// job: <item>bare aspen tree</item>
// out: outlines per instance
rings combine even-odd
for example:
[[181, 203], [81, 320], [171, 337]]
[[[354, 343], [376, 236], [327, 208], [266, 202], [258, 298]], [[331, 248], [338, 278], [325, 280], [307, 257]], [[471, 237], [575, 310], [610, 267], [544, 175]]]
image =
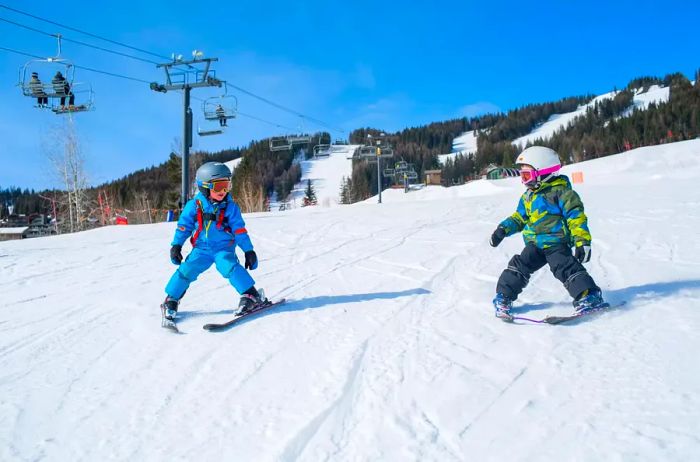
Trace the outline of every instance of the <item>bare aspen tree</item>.
[[238, 192], [234, 198], [244, 213], [265, 211], [265, 195], [262, 187], [255, 185], [250, 175], [248, 175], [242, 179]]
[[88, 201], [86, 192], [87, 188], [87, 181], [84, 156], [82, 150], [72, 118], [68, 117], [63, 120], [61, 124], [51, 130], [50, 137], [44, 140], [44, 150], [49, 161], [53, 167], [55, 173], [65, 189], [62, 204], [68, 211], [68, 228], [70, 232], [80, 231], [86, 227]]

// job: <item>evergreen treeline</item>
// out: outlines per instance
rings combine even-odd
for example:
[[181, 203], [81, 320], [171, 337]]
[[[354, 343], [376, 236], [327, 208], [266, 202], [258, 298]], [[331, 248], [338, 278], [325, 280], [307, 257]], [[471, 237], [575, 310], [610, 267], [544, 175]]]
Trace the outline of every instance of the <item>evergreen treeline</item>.
[[[425, 170], [440, 168], [437, 155], [451, 152], [454, 138], [460, 135], [465, 131], [474, 126], [485, 126], [490, 123], [495, 123], [499, 118], [491, 115], [481, 118], [467, 118], [455, 119], [444, 122], [436, 122], [425, 126], [408, 128], [400, 132], [381, 136], [385, 132], [372, 128], [364, 128], [352, 131], [349, 138], [351, 144], [375, 144], [377, 140], [381, 140], [382, 144], [391, 146], [394, 151], [394, 158], [382, 159], [382, 167], [393, 167], [395, 162], [402, 160], [412, 164], [421, 179]], [[377, 169], [375, 164], [370, 164], [363, 160], [355, 160], [353, 164], [352, 175], [343, 184], [341, 191], [341, 202], [350, 203], [365, 199], [377, 194]], [[383, 188], [391, 185], [392, 179], [381, 177]]]
[[[573, 124], [559, 131], [550, 140], [536, 140], [533, 144], [545, 145], [559, 152], [564, 162], [576, 162], [613, 154], [637, 147], [691, 139], [700, 135], [700, 83], [696, 77], [694, 86], [683, 74], [670, 74], [659, 83], [669, 87], [669, 101], [661, 103], [653, 103], [645, 110], [631, 108], [632, 93], [628, 90], [621, 92], [612, 100], [597, 104]], [[617, 117], [624, 112], [628, 112], [625, 117]], [[658, 80], [648, 81], [658, 85]]]
[[14, 215], [30, 215], [40, 213], [46, 214], [51, 210], [51, 205], [48, 201], [40, 197], [38, 193], [33, 190], [26, 189], [22, 189], [18, 187], [9, 187], [0, 190], [0, 219], [7, 218], [10, 214], [10, 206]]
[[[506, 115], [499, 118], [494, 125], [477, 131], [477, 153], [473, 160], [474, 171], [464, 171], [459, 168], [455, 168], [456, 176], [469, 177], [478, 172], [490, 164], [497, 164], [506, 167], [511, 167], [517, 148], [511, 145], [511, 141], [532, 132], [537, 126], [545, 122], [554, 114], [571, 112], [577, 109], [580, 105], [585, 104], [591, 100], [592, 96], [582, 96], [565, 98], [559, 101], [527, 105], [518, 109], [509, 111]], [[469, 166], [467, 162], [464, 166]]]
[[[536, 140], [533, 144], [546, 145], [558, 151], [566, 162], [579, 161], [619, 152], [635, 147], [694, 138], [700, 134], [700, 73], [696, 73], [694, 86], [683, 74], [675, 73], [662, 78], [646, 76], [635, 78], [613, 98], [598, 101], [584, 114], [546, 140]], [[382, 159], [382, 168], [392, 167], [395, 162], [402, 160], [412, 164], [421, 179], [426, 169], [442, 168], [444, 182], [449, 185], [477, 177], [489, 163], [510, 167], [519, 147], [512, 145], [512, 140], [527, 134], [554, 114], [570, 112], [591, 100], [591, 96], [580, 96], [539, 104], [532, 104], [501, 114], [488, 114], [478, 117], [457, 119], [409, 128], [382, 136], [382, 131], [374, 128], [361, 128], [350, 133], [349, 140], [351, 144], [375, 143], [377, 139], [394, 148], [394, 158]], [[247, 196], [252, 199], [245, 204], [244, 211], [266, 210], [267, 198], [274, 193], [280, 202], [284, 201], [301, 177], [301, 168], [295, 160], [312, 156], [315, 144], [330, 144], [330, 133], [323, 132], [312, 135], [309, 145], [296, 145], [291, 150], [270, 152], [268, 140], [254, 141], [244, 148], [191, 154], [190, 169], [193, 178], [198, 166], [207, 161], [227, 161], [243, 157], [233, 179], [233, 193], [237, 198]], [[151, 214], [135, 216], [133, 211], [147, 209], [160, 210], [177, 208], [180, 194], [180, 157], [173, 152], [167, 161], [160, 165], [138, 171], [118, 180], [88, 190], [92, 208], [98, 209], [100, 199], [107, 202], [111, 209], [131, 213], [130, 222], [146, 222], [153, 219]], [[377, 194], [377, 166], [358, 159], [353, 164], [351, 176], [345, 179], [339, 193], [343, 203], [356, 202]], [[16, 214], [50, 213], [51, 203], [34, 191], [8, 188], [0, 190], [0, 217], [8, 214], [7, 205], [12, 203]], [[474, 130], [477, 137], [477, 152], [466, 156], [460, 155], [440, 166], [436, 155], [451, 152], [454, 138], [469, 130]], [[670, 101], [651, 105], [645, 110], [634, 109], [632, 102], [635, 92], [643, 92], [653, 85], [669, 86]], [[390, 187], [392, 179], [381, 176], [382, 188]], [[58, 193], [54, 191], [40, 193], [47, 197], [56, 197]]]

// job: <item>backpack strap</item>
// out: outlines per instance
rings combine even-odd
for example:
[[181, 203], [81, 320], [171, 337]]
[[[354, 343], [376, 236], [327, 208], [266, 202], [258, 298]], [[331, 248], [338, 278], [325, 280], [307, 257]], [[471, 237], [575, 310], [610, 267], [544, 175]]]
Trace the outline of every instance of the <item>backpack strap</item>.
[[190, 240], [192, 247], [194, 247], [201, 231], [202, 231], [203, 227], [203, 220], [204, 222], [203, 211], [201, 202], [198, 198], [196, 201], [197, 207], [197, 221], [198, 225], [196, 230]]
[[202, 204], [200, 200], [196, 200], [197, 208], [197, 228], [190, 241], [193, 247], [194, 247], [199, 236], [204, 227], [204, 221], [216, 222], [217, 229], [222, 229], [227, 232], [231, 233], [231, 229], [225, 216], [225, 207], [220, 209], [218, 215], [213, 213], [204, 213]]

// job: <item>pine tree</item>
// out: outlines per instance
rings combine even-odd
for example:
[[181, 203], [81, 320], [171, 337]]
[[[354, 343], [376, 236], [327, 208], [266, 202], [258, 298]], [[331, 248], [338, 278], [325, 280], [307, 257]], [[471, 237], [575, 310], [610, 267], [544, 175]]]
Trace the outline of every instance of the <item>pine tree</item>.
[[350, 179], [344, 176], [343, 176], [341, 180], [340, 193], [340, 204], [351, 204], [351, 191]]
[[310, 179], [307, 182], [307, 188], [306, 188], [302, 206], [304, 207], [317, 204], [317, 200], [315, 192]]

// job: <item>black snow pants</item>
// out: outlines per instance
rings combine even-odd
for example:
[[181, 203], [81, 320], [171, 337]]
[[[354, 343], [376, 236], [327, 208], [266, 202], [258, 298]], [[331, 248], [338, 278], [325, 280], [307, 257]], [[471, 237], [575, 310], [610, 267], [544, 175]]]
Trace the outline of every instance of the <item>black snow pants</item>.
[[507, 268], [502, 273], [497, 284], [497, 292], [501, 293], [512, 300], [516, 300], [518, 296], [527, 285], [531, 275], [540, 269], [546, 264], [548, 264], [554, 276], [563, 283], [570, 295], [575, 299], [586, 290], [599, 289], [592, 278], [580, 262], [573, 256], [571, 248], [565, 245], [554, 246], [542, 250], [533, 244], [527, 244], [520, 255], [515, 255], [510, 261]]

